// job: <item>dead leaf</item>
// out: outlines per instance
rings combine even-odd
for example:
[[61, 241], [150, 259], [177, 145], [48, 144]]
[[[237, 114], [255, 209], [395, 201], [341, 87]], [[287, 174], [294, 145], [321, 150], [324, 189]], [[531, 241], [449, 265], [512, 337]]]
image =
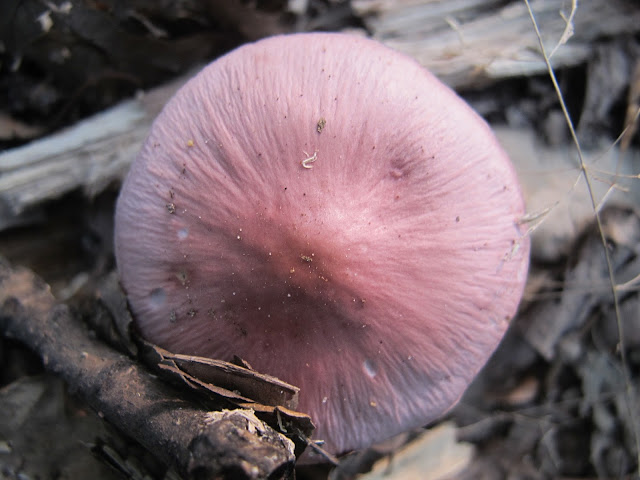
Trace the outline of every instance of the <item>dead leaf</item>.
[[206, 384], [211, 384], [235, 392], [252, 401], [266, 405], [275, 406], [282, 406], [293, 409], [297, 407], [297, 396], [299, 389], [272, 376], [259, 373], [253, 370], [220, 360], [172, 353], [155, 345], [145, 344], [154, 354], [157, 364], [165, 364], [172, 363], [183, 372], [196, 379]]
[[20, 121], [4, 113], [0, 112], [0, 140], [4, 141], [13, 140], [27, 140], [32, 139], [41, 135], [44, 133], [44, 128], [39, 126], [30, 125]]
[[460, 443], [456, 440], [456, 426], [451, 423], [444, 423], [427, 431], [395, 453], [392, 457], [387, 457], [377, 461], [370, 473], [358, 477], [359, 480], [421, 480], [426, 479], [435, 480], [448, 478], [462, 471], [469, 463], [473, 455], [474, 449], [470, 444]]

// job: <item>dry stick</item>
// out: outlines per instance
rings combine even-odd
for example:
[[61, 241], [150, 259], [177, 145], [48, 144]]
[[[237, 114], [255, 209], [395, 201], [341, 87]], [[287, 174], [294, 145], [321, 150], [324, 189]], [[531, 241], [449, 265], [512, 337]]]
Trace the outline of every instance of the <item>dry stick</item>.
[[596, 203], [590, 176], [587, 170], [579, 140], [565, 102], [564, 98], [545, 48], [535, 15], [528, 0], [524, 0], [539, 42], [540, 49], [547, 67], [548, 73], [564, 114], [579, 160], [579, 167], [586, 184], [588, 190], [606, 261], [617, 326], [619, 347], [621, 363], [626, 386], [626, 402], [633, 424], [632, 429], [634, 433], [636, 448], [637, 472], [640, 476], [640, 428], [636, 414], [636, 409], [634, 404], [635, 394], [626, 351], [624, 329], [619, 304], [618, 291], [611, 259], [601, 220], [600, 211]]
[[90, 337], [88, 329], [81, 321], [74, 319], [67, 306], [56, 302], [47, 284], [30, 271], [23, 268], [12, 268], [0, 258], [0, 333], [23, 343], [39, 354], [46, 368], [62, 377], [68, 384], [72, 392], [80, 396], [113, 425], [138, 441], [164, 462], [175, 467], [185, 478], [231, 478], [236, 479], [287, 478], [291, 476], [295, 459], [292, 442], [257, 419], [250, 410], [241, 410], [210, 412], [180, 397], [176, 390], [156, 378], [129, 358]]

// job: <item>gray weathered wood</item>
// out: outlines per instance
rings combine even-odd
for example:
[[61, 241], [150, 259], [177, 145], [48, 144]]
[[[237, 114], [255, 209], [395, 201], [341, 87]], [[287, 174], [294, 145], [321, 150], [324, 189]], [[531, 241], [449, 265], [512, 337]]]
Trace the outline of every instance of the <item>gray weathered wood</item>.
[[122, 180], [147, 134], [153, 120], [166, 102], [184, 82], [186, 78], [181, 78], [168, 84], [97, 114], [55, 134], [0, 154], [0, 230], [12, 225], [16, 217], [44, 201], [57, 198], [70, 191], [80, 188], [90, 197], [104, 190], [111, 182]]
[[[473, 87], [507, 77], [532, 75], [546, 72], [546, 66], [540, 54], [539, 42], [524, 0], [515, 0], [504, 6], [501, 0], [353, 0], [352, 4], [356, 13], [364, 18], [365, 23], [375, 38], [390, 46], [415, 58], [453, 88]], [[551, 60], [555, 67], [576, 65], [585, 61], [594, 49], [593, 40], [600, 37], [640, 31], [640, 9], [631, 2], [619, 0], [581, 0], [577, 5], [573, 22], [573, 35], [568, 42], [556, 50]], [[572, 2], [567, 0], [532, 0], [531, 4], [548, 53], [552, 52], [563, 36], [571, 13]]]
[[[353, 10], [364, 18], [374, 37], [416, 58], [454, 88], [472, 86], [510, 76], [544, 73], [546, 67], [540, 56], [538, 42], [524, 1], [512, 1], [506, 5], [500, 0], [353, 0]], [[49, 137], [0, 154], [0, 231], [20, 222], [20, 216], [42, 203], [76, 189], [81, 189], [89, 196], [99, 193], [110, 184], [123, 178], [146, 136], [153, 119], [167, 100], [190, 75], [107, 110]], [[552, 55], [554, 65], [572, 65], [584, 61], [593, 52], [595, 39], [601, 36], [640, 31], [640, 8], [621, 0], [581, 0], [572, 21], [575, 34]], [[532, 5], [549, 53], [553, 50], [567, 29], [567, 23], [560, 14], [570, 17], [572, 1], [563, 0], [534, 0]], [[521, 156], [522, 149], [520, 143], [510, 153], [516, 157]], [[534, 201], [532, 209], [537, 212], [541, 207]], [[584, 224], [585, 217], [581, 216], [577, 224]], [[566, 194], [570, 186], [558, 195]]]

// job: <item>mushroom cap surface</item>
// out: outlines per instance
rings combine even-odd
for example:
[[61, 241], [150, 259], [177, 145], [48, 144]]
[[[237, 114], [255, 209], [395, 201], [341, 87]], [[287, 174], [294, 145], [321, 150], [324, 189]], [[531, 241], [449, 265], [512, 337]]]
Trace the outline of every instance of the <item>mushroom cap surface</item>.
[[337, 453], [359, 448], [438, 418], [454, 404], [499, 343], [517, 308], [528, 272], [529, 240], [518, 223], [525, 209], [513, 167], [485, 122], [453, 92], [413, 60], [368, 39], [341, 34], [312, 33], [273, 37], [240, 47], [206, 67], [170, 100], [156, 121], [123, 186], [116, 209], [116, 257], [121, 279], [142, 336], [173, 352], [230, 360], [236, 354], [258, 370], [301, 387], [298, 409], [311, 415], [328, 450]]

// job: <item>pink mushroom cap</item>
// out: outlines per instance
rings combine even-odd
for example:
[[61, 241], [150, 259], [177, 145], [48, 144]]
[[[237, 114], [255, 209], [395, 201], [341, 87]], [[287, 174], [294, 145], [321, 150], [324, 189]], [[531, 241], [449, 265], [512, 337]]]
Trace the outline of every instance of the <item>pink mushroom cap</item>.
[[171, 351], [226, 360], [238, 355], [261, 371], [301, 387], [298, 409], [311, 415], [317, 426], [316, 435], [333, 454], [359, 448], [438, 418], [454, 404], [495, 349], [519, 304], [528, 268], [529, 240], [518, 223], [525, 209], [513, 166], [485, 122], [459, 97], [413, 60], [371, 40], [349, 35], [313, 33], [274, 37], [241, 47], [213, 62], [181, 89], [159, 115], [121, 190], [116, 213], [116, 257], [121, 279], [142, 336]]

